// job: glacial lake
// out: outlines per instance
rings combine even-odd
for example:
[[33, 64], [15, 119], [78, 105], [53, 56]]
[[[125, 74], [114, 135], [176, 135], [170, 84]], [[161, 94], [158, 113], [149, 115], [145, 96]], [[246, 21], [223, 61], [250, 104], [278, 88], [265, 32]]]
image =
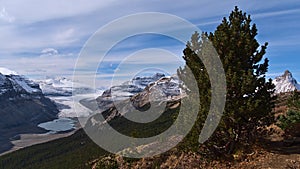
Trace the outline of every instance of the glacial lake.
[[75, 129], [75, 123], [77, 122], [69, 118], [58, 118], [60, 119], [55, 119], [55, 120], [39, 124], [38, 126], [46, 130], [49, 130], [51, 134], [52, 133], [63, 132]]

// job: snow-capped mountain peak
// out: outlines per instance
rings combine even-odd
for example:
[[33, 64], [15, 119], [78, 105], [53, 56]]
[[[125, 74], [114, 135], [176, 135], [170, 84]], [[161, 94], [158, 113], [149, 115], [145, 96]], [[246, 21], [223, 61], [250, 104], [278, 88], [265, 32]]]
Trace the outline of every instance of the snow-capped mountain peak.
[[276, 77], [273, 81], [273, 82], [275, 86], [275, 93], [281, 93], [290, 92], [296, 90], [300, 90], [300, 86], [297, 82], [290, 71], [286, 70], [283, 75]]
[[154, 75], [150, 76], [143, 76], [145, 77], [137, 76], [135, 77], [131, 80], [127, 81], [120, 85], [116, 85], [107, 90], [103, 93], [103, 96], [107, 96], [112, 97], [116, 100], [123, 100], [129, 98], [138, 93], [142, 91], [149, 85], [165, 77], [165, 75], [161, 73], [155, 73]]
[[23, 76], [19, 75], [18, 75], [13, 71], [11, 71], [5, 68], [2, 68], [0, 74], [0, 97], [14, 97], [15, 95], [19, 95], [23, 97], [27, 97], [27, 96], [32, 94], [36, 95], [40, 95], [42, 93], [40, 87], [39, 89], [39, 85], [30, 80]]
[[18, 73], [16, 72], [3, 67], [0, 67], [0, 73], [3, 75], [18, 75]]
[[103, 92], [103, 94], [97, 98], [97, 103], [101, 110], [104, 110], [112, 106], [114, 101], [120, 102], [129, 99], [133, 97], [138, 98], [148, 96], [151, 94], [155, 99], [160, 101], [163, 100], [167, 100], [175, 98], [180, 98], [181, 95], [184, 95], [184, 91], [180, 88], [180, 81], [176, 75], [170, 76], [166, 76], [160, 73], [157, 73], [152, 76], [140, 77], [136, 77], [131, 80], [124, 83], [120, 85], [113, 86], [109, 89]]

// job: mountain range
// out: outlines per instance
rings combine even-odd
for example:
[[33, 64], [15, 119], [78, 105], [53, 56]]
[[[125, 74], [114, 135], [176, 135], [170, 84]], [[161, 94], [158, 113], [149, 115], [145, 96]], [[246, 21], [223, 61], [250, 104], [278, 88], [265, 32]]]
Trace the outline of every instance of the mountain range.
[[157, 73], [153, 75], [146, 77], [136, 77], [129, 81], [127, 81], [119, 85], [113, 86], [110, 88], [104, 91], [102, 95], [97, 98], [97, 108], [100, 106], [101, 110], [105, 110], [110, 107], [112, 106], [113, 102], [119, 102], [124, 100], [129, 99], [135, 95], [144, 91], [146, 91], [150, 92], [150, 90], [158, 90], [161, 92], [154, 92], [156, 93], [160, 93], [167, 97], [177, 96], [181, 94], [182, 91], [180, 89], [179, 85], [180, 85], [178, 77], [174, 75], [175, 76], [167, 76], [161, 73]]
[[[38, 133], [46, 131], [38, 127], [38, 124], [56, 119], [59, 112], [61, 117], [79, 117], [70, 106], [74, 103], [71, 98], [73, 94], [89, 94], [95, 91], [87, 86], [74, 85], [81, 87], [73, 88], [73, 81], [66, 78], [47, 78], [43, 80], [31, 80], [12, 71], [5, 68], [0, 68], [0, 114], [2, 117], [0, 120], [0, 140], [2, 144], [0, 151], [8, 148], [10, 138], [22, 133]], [[90, 98], [83, 98], [80, 103], [91, 110], [84, 109], [83, 116], [88, 116], [93, 111], [99, 108], [104, 111], [115, 106], [115, 103], [130, 101], [135, 108], [141, 109], [148, 104], [150, 96], [158, 100], [160, 99], [167, 102], [183, 97], [185, 91], [181, 89], [182, 84], [176, 75], [169, 76], [159, 73], [157, 73], [152, 76], [144, 77], [136, 77], [119, 85], [113, 86], [102, 93], [96, 100], [96, 104], [93, 104]], [[275, 93], [283, 93], [296, 90], [300, 90], [300, 86], [292, 75], [291, 71], [285, 71], [283, 75], [277, 77], [272, 81], [275, 85]], [[107, 118], [111, 119], [122, 114], [113, 109], [107, 114]], [[124, 108], [128, 113], [129, 108]]]

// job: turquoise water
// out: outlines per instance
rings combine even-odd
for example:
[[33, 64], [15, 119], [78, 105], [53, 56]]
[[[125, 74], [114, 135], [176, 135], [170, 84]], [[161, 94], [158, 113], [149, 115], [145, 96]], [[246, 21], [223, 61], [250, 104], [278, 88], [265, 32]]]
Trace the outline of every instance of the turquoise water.
[[38, 126], [46, 130], [48, 130], [52, 133], [62, 132], [71, 130], [75, 129], [75, 125], [76, 121], [73, 120], [68, 118], [58, 118], [60, 119], [55, 119], [55, 120], [39, 124]]

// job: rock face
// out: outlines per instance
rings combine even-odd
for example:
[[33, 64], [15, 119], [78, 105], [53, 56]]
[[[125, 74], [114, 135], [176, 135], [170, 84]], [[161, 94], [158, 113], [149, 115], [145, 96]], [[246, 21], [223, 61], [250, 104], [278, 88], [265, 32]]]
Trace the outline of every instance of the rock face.
[[101, 96], [97, 98], [97, 104], [99, 108], [103, 111], [113, 106], [114, 101], [116, 103], [121, 102], [125, 100], [131, 99], [134, 104], [136, 103], [143, 104], [144, 101], [149, 100], [150, 93], [152, 93], [151, 97], [155, 97], [156, 101], [163, 99], [166, 101], [170, 98], [180, 96], [182, 93], [184, 91], [179, 88], [180, 84], [179, 79], [175, 76], [166, 76], [160, 73], [157, 73], [150, 77], [137, 77], [120, 85], [114, 86], [107, 90], [103, 92]]
[[[186, 96], [185, 89], [181, 89], [181, 83], [177, 76], [168, 76], [168, 77], [163, 74], [158, 74], [158, 73], [150, 77], [137, 77], [118, 86], [114, 86], [104, 92], [101, 96], [96, 99], [96, 110], [98, 107], [98, 112], [102, 112], [101, 114], [105, 117], [106, 121], [109, 121], [116, 118], [122, 118], [125, 114], [135, 112], [142, 112], [147, 111], [150, 107], [153, 109], [159, 108], [162, 105], [166, 104], [166, 109], [175, 109], [180, 106], [180, 99]], [[92, 127], [97, 124], [102, 124], [97, 119], [100, 114], [94, 114], [89, 120], [86, 126]], [[159, 112], [150, 112], [153, 113], [160, 113]]]
[[283, 75], [276, 77], [273, 81], [273, 82], [275, 86], [275, 93], [279, 94], [280, 93], [290, 92], [296, 90], [300, 90], [300, 86], [297, 82], [292, 75], [292, 73], [290, 71], [286, 70]]
[[[58, 112], [55, 104], [49, 99], [44, 96], [38, 84], [19, 75], [12, 71], [8, 71], [7, 69], [1, 68], [2, 72], [0, 72], [0, 133], [0, 141], [6, 140], [16, 135], [26, 133], [35, 133], [44, 131], [36, 126], [40, 123], [53, 120], [55, 119]], [[6, 143], [0, 142], [2, 145]], [[1, 145], [0, 147], [0, 153], [1, 151]]]

